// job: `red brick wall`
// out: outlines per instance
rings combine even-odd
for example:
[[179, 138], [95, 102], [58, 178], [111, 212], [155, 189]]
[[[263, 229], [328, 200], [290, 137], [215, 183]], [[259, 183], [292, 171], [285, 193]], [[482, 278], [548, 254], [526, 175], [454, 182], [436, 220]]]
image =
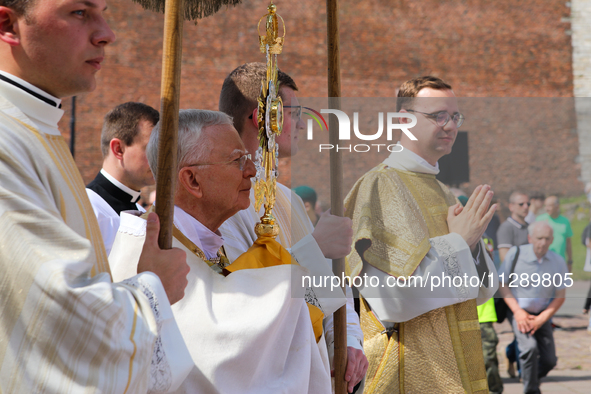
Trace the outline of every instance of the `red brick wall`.
[[[340, 13], [341, 43], [342, 95], [349, 97], [394, 97], [399, 84], [406, 79], [427, 74], [440, 76], [450, 83], [459, 97], [572, 97], [572, 50], [568, 24], [560, 21], [571, 13], [563, 0], [534, 1], [482, 0], [376, 0], [357, 2], [342, 0]], [[159, 109], [163, 16], [145, 11], [129, 0], [109, 0], [108, 21], [119, 39], [108, 48], [103, 68], [98, 75], [98, 88], [92, 93], [78, 97], [77, 121], [76, 160], [86, 181], [90, 181], [101, 166], [99, 136], [103, 114], [116, 105], [129, 100], [141, 101]], [[568, 115], [559, 130], [539, 127], [539, 121], [526, 129], [512, 130], [501, 123], [489, 126], [466, 122], [464, 129], [469, 130], [471, 179], [468, 189], [479, 183], [491, 183], [499, 196], [506, 196], [516, 185], [528, 191], [538, 190], [565, 195], [582, 194], [582, 184], [578, 181], [579, 167], [574, 161], [579, 149], [571, 111]], [[238, 65], [251, 61], [261, 61], [265, 58], [258, 50], [256, 24], [267, 8], [268, 1], [246, 0], [243, 4], [196, 23], [186, 22], [184, 28], [181, 108], [198, 108], [217, 109], [218, 94], [224, 77]], [[326, 11], [323, 1], [277, 1], [278, 11], [287, 22], [287, 35], [284, 51], [279, 60], [280, 67], [293, 76], [300, 87], [300, 97], [321, 97], [326, 95]], [[313, 170], [295, 177], [317, 187], [322, 199], [328, 199], [328, 187], [325, 181], [317, 178]], [[367, 169], [384, 159], [383, 155], [368, 155], [358, 167]], [[61, 124], [65, 135], [69, 134], [69, 100], [65, 101], [66, 114]], [[282, 180], [288, 184], [290, 170], [288, 160], [283, 160]], [[314, 163], [316, 159], [304, 149], [297, 161]], [[531, 114], [539, 120], [552, 115], [549, 110]], [[357, 172], [346, 177], [354, 179]]]

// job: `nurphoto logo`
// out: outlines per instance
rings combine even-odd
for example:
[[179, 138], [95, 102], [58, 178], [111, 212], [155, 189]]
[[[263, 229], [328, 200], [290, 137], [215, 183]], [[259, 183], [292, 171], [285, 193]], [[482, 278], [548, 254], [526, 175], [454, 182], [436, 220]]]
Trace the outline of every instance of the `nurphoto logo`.
[[[409, 139], [414, 140], [418, 140], [409, 130], [417, 124], [417, 119], [415, 115], [408, 113], [387, 112], [385, 117], [383, 112], [378, 112], [378, 131], [372, 134], [364, 134], [360, 131], [359, 124], [359, 112], [353, 112], [353, 133], [359, 140], [368, 141], [375, 141], [381, 138], [384, 132], [384, 118], [386, 118], [386, 137], [388, 141], [392, 141], [393, 137], [393, 130], [399, 130], [406, 134]], [[302, 112], [312, 118], [307, 120], [307, 140], [313, 140], [314, 128], [314, 121], [319, 126], [321, 131], [328, 128], [327, 123], [322, 114], [332, 114], [337, 117], [339, 126], [339, 141], [351, 141], [351, 122], [349, 116], [344, 111], [333, 109], [323, 109], [319, 112], [307, 107], [302, 108], [311, 112]], [[336, 151], [363, 152], [369, 152], [374, 147], [379, 152], [381, 147], [385, 147], [390, 152], [399, 152], [403, 149], [401, 145], [397, 144], [350, 144], [343, 143], [335, 145], [331, 144], [319, 144], [319, 152], [326, 150], [336, 149]], [[410, 119], [410, 123], [402, 123], [394, 122], [394, 119], [399, 119], [402, 118]]]

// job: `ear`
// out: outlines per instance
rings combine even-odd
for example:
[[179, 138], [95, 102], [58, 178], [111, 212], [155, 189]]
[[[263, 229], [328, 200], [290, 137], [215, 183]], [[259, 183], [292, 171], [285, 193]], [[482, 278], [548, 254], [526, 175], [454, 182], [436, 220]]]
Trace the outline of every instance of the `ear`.
[[[404, 124], [412, 122], [411, 121], [411, 119], [406, 117], [401, 117], [397, 119], [400, 124]], [[399, 113], [408, 114], [408, 111], [404, 110], [406, 109], [401, 109], [399, 112]]]
[[0, 6], [0, 40], [12, 46], [20, 45], [20, 41], [18, 25], [19, 19], [16, 14], [15, 11], [8, 7]]
[[251, 117], [252, 118], [248, 120], [251, 121], [254, 127], [258, 130], [258, 123], [257, 119], [258, 113], [258, 107], [256, 107], [253, 111]]
[[179, 184], [186, 192], [197, 198], [201, 198], [203, 196], [203, 192], [200, 185], [200, 180], [197, 174], [194, 172], [193, 167], [183, 167], [179, 172], [178, 178]]
[[110, 151], [113, 156], [119, 160], [123, 160], [123, 154], [125, 149], [125, 145], [124, 144], [121, 140], [117, 138], [113, 138], [110, 142]]

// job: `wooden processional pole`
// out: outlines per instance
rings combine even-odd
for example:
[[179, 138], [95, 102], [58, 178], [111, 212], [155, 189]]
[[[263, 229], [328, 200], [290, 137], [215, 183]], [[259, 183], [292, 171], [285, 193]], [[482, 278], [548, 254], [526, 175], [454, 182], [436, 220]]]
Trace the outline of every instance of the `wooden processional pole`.
[[[338, 0], [327, 0], [328, 73], [328, 96], [330, 109], [340, 109], [341, 86], [340, 73], [339, 33], [338, 10]], [[346, 307], [344, 306], [334, 313], [334, 350], [335, 394], [347, 394], [347, 384], [345, 377], [347, 362], [346, 327]], [[338, 216], [343, 216], [342, 167], [342, 160], [341, 153], [334, 149], [330, 153], [331, 214]], [[338, 121], [334, 115], [329, 117], [329, 143], [334, 146], [338, 146]], [[333, 273], [340, 278], [345, 270], [345, 258], [333, 259]]]
[[174, 191], [176, 176], [178, 125], [182, 47], [183, 23], [183, 0], [166, 0], [165, 9], [165, 14], [161, 92], [161, 127], [158, 145], [158, 177], [156, 195], [156, 211], [160, 220], [159, 245], [161, 249], [172, 249], [172, 231], [174, 211]]

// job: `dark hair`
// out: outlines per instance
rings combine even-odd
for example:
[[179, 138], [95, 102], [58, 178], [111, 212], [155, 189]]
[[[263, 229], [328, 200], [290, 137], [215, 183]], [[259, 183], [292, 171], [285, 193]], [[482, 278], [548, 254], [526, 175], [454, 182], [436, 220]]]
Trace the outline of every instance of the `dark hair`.
[[452, 90], [452, 87], [441, 79], [433, 76], [424, 76], [418, 78], [412, 79], [405, 82], [401, 85], [398, 93], [397, 106], [397, 112], [404, 108], [405, 109], [412, 108], [415, 99], [420, 91], [425, 88], [428, 88], [436, 90]]
[[543, 193], [539, 192], [534, 192], [529, 195], [530, 200], [533, 199], [545, 201], [546, 197]]
[[[220, 93], [219, 104], [219, 110], [229, 115], [233, 118], [234, 126], [240, 135], [242, 133], [243, 125], [246, 118], [251, 115], [253, 110], [258, 106], [257, 99], [260, 94], [262, 81], [266, 76], [266, 64], [253, 62], [244, 64], [231, 72], [225, 79]], [[296, 91], [298, 90], [297, 86], [293, 79], [285, 73], [280, 70], [278, 72], [278, 80], [279, 88], [284, 87], [288, 87]]]
[[101, 148], [103, 157], [107, 156], [110, 149], [110, 143], [113, 138], [119, 138], [125, 145], [130, 146], [133, 142], [139, 131], [139, 121], [146, 120], [155, 125], [159, 120], [159, 112], [155, 109], [142, 103], [132, 102], [128, 102], [119, 105], [110, 111], [105, 115], [101, 135]]
[[35, 4], [36, 0], [0, 0], [0, 5], [11, 9], [15, 11], [19, 16], [24, 15], [29, 11], [31, 7]]

